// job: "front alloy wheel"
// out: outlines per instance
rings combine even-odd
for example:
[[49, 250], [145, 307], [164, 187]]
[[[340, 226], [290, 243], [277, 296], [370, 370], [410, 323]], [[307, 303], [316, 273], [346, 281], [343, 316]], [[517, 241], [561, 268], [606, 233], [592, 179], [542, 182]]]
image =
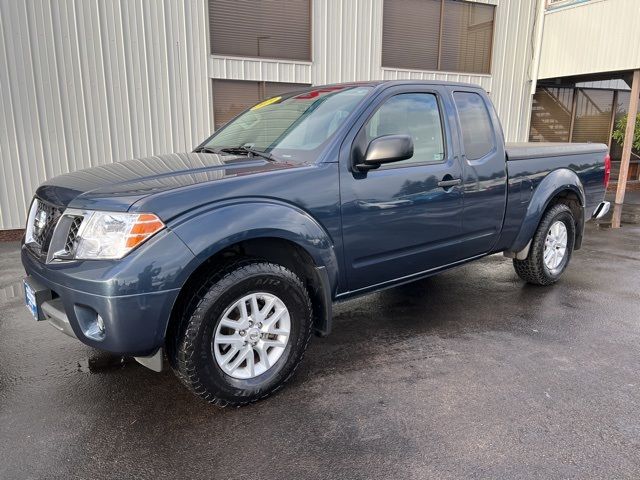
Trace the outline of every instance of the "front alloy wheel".
[[278, 361], [284, 352], [288, 342], [291, 329], [291, 323], [288, 309], [282, 300], [276, 296], [266, 292], [258, 292], [244, 296], [227, 308], [217, 327], [212, 347], [217, 364], [226, 374], [234, 378], [243, 379], [254, 378], [266, 372]]
[[173, 325], [167, 341], [167, 350], [171, 364], [178, 376], [189, 389], [209, 402], [221, 406], [240, 406], [266, 397], [281, 387], [292, 375], [302, 359], [312, 332], [312, 310], [309, 295], [303, 283], [297, 275], [283, 266], [257, 260], [245, 260], [229, 266], [205, 279], [200, 290], [192, 295], [177, 322]]

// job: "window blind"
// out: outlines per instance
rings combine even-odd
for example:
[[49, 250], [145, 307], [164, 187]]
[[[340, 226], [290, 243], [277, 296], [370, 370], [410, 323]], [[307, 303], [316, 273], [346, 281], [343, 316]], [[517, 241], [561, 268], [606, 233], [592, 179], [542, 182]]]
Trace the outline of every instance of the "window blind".
[[384, 2], [383, 13], [382, 63], [384, 67], [476, 73], [490, 73], [494, 23], [495, 6], [456, 0], [388, 0]]
[[212, 54], [235, 56], [260, 57], [307, 61], [311, 61], [311, 0], [209, 0], [210, 45]]
[[603, 143], [608, 144], [610, 132], [612, 115], [612, 109], [614, 93], [612, 90], [601, 90], [579, 89], [577, 96], [572, 142], [584, 142]]

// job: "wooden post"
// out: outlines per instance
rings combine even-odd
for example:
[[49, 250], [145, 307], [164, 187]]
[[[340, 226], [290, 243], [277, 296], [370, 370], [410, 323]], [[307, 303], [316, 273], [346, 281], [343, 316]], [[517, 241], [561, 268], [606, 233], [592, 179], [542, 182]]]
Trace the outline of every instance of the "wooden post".
[[[631, 153], [633, 142], [635, 126], [638, 109], [638, 104], [640, 93], [640, 70], [635, 70], [633, 74], [632, 86], [628, 111], [628, 115], [624, 138], [622, 156], [615, 200], [615, 204], [620, 206], [624, 203], [624, 199], [629, 168]], [[613, 217], [612, 228], [620, 228], [620, 219]]]

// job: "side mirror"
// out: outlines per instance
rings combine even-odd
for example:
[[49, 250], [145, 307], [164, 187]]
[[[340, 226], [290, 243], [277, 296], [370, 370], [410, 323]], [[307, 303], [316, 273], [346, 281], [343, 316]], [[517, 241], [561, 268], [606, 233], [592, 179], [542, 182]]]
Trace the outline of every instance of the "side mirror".
[[408, 159], [413, 156], [414, 148], [411, 136], [407, 135], [386, 135], [372, 139], [367, 148], [363, 161], [356, 164], [355, 167], [360, 171], [365, 171], [378, 168], [381, 164], [395, 162]]

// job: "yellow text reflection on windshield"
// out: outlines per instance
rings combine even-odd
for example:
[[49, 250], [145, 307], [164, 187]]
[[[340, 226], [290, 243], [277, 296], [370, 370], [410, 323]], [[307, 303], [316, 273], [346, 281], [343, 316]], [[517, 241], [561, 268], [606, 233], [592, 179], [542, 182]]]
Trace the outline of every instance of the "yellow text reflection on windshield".
[[278, 102], [282, 97], [278, 96], [279, 97], [274, 97], [257, 104], [250, 109], [253, 110], [251, 111], [256, 110], [274, 103]]

